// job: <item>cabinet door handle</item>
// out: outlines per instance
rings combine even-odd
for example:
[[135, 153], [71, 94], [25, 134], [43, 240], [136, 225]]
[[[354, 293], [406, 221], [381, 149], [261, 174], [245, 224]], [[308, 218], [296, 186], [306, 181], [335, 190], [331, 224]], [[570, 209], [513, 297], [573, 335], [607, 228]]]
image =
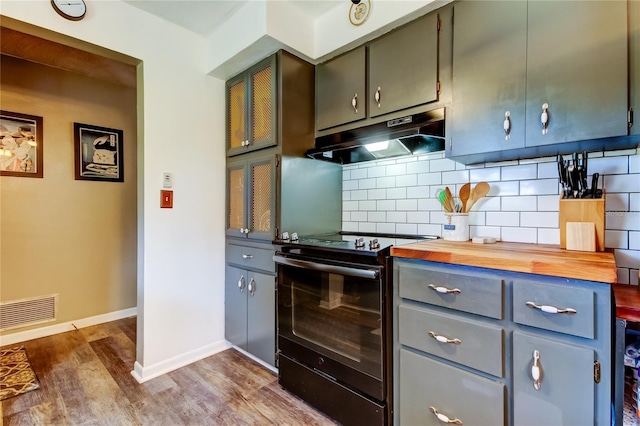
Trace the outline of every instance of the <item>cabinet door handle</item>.
[[536, 390], [540, 390], [541, 386], [542, 374], [542, 370], [540, 366], [540, 355], [538, 350], [534, 350], [533, 355], [533, 364], [531, 370], [531, 374], [533, 382], [533, 385]]
[[546, 135], [548, 131], [549, 119], [549, 114], [548, 109], [549, 107], [547, 103], [544, 103], [542, 106], [541, 120], [542, 128], [542, 135]]
[[248, 254], [243, 254], [242, 257], [244, 259], [252, 259], [253, 257], [252, 255]]
[[358, 114], [358, 96], [356, 92], [354, 95], [354, 96], [351, 101], [352, 108], [354, 109], [354, 113]]
[[506, 110], [503, 125], [505, 133], [505, 140], [509, 140], [510, 138], [511, 123], [510, 116], [510, 112]]
[[526, 304], [527, 307], [541, 310], [543, 312], [554, 314], [576, 314], [577, 312], [574, 308], [558, 308], [553, 306], [545, 305], [539, 305], [531, 301], [527, 301]]
[[450, 289], [442, 286], [437, 286], [433, 284], [429, 284], [428, 287], [429, 288], [439, 293], [447, 294], [448, 293], [460, 294], [461, 290], [457, 288]]
[[376, 91], [374, 97], [378, 107], [379, 109], [381, 106], [381, 87], [379, 86]]
[[244, 276], [242, 275], [239, 280], [238, 283], [238, 287], [240, 290], [240, 292], [243, 292], [244, 290]]
[[253, 296], [255, 293], [255, 281], [252, 277], [248, 285], [248, 290], [250, 295]]
[[440, 422], [450, 424], [455, 424], [462, 425], [463, 423], [460, 419], [456, 418], [455, 419], [451, 419], [447, 416], [443, 414], [438, 412], [436, 408], [430, 405], [429, 409], [436, 417]]
[[428, 335], [436, 340], [441, 343], [454, 344], [458, 345], [462, 343], [460, 339], [456, 338], [452, 339], [450, 339], [445, 336], [439, 335], [432, 331], [428, 331]]

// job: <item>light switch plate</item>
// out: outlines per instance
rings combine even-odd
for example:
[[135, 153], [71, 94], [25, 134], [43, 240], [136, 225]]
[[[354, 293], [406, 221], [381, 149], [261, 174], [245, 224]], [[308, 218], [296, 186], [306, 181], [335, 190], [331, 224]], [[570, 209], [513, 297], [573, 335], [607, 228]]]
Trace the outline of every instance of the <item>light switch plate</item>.
[[173, 206], [173, 191], [169, 190], [161, 190], [161, 203], [160, 207], [163, 208], [172, 208]]
[[163, 188], [172, 188], [172, 173], [168, 172], [163, 172]]

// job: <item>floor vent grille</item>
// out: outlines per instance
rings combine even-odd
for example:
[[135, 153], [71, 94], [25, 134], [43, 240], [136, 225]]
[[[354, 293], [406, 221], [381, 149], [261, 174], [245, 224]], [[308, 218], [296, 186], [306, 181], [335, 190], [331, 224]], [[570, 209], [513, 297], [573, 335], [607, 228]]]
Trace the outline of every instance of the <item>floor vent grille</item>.
[[0, 331], [23, 327], [43, 323], [55, 321], [56, 319], [57, 294], [53, 295], [4, 302], [0, 303]]

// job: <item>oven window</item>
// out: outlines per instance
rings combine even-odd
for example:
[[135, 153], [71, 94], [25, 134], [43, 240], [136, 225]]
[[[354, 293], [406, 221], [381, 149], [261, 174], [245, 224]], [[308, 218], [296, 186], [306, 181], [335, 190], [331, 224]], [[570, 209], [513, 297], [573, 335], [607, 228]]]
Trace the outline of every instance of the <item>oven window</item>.
[[[280, 279], [281, 291], [288, 291], [290, 298], [290, 332], [296, 341], [349, 364], [375, 377], [381, 377], [382, 344], [381, 301], [381, 281], [377, 279], [358, 278], [353, 276], [288, 267], [284, 267]], [[282, 286], [283, 279], [286, 284]]]

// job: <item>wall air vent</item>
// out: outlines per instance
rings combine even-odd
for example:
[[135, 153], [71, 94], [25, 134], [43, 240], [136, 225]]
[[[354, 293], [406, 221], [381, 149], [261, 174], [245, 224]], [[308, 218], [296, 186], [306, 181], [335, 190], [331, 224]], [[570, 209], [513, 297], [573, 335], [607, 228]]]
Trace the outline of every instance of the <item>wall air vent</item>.
[[56, 320], [57, 294], [18, 300], [9, 301], [0, 303], [0, 331], [29, 326], [42, 323], [50, 322]]

